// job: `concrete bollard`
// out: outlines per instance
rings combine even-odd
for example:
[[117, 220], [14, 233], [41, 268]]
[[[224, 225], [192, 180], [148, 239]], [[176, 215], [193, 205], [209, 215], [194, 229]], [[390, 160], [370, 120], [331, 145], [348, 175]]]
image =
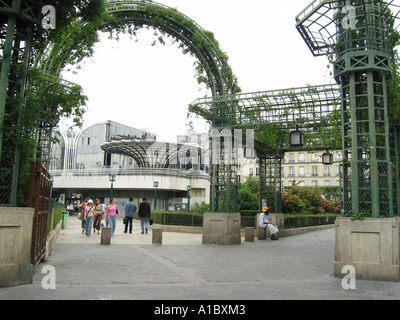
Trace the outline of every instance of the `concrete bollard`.
[[258, 226], [257, 231], [258, 240], [266, 240], [266, 227], [265, 229], [261, 227], [259, 227]]
[[104, 245], [110, 245], [111, 243], [111, 227], [102, 227], [101, 230], [101, 244]]
[[152, 231], [152, 244], [155, 245], [162, 245], [162, 228], [153, 228]]
[[254, 228], [252, 227], [246, 227], [245, 230], [245, 241], [253, 242], [254, 240]]

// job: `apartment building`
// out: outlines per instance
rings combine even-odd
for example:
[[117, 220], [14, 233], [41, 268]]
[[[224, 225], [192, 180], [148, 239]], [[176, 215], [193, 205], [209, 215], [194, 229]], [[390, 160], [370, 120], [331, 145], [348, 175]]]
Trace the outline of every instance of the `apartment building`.
[[[342, 158], [342, 153], [340, 150], [331, 152], [333, 163], [331, 164], [323, 164], [322, 159], [323, 151], [313, 152], [294, 151], [285, 153], [282, 163], [281, 180], [281, 189], [292, 186], [292, 185], [313, 187], [317, 186], [321, 187], [326, 186], [340, 186], [340, 165]], [[240, 182], [244, 182], [250, 177], [259, 177], [259, 161], [257, 158], [251, 159], [246, 159], [242, 157], [238, 162], [238, 172]]]
[[332, 164], [324, 164], [322, 161], [322, 156], [324, 152], [289, 152], [285, 153], [284, 160], [282, 166], [282, 176], [281, 180], [282, 184], [282, 188], [294, 185], [314, 187], [316, 186], [320, 187], [329, 186], [340, 186], [340, 164], [342, 160], [342, 153], [340, 150], [331, 152], [333, 161]]
[[[340, 166], [342, 159], [342, 150], [330, 151], [332, 155], [332, 164], [324, 164], [322, 158], [323, 154], [327, 151], [317, 151], [313, 152], [297, 151], [286, 152], [282, 161], [281, 178], [281, 189], [294, 185], [301, 186], [317, 187], [332, 186], [340, 186]], [[254, 177], [258, 178], [260, 176], [259, 161], [258, 157], [250, 158], [245, 157], [244, 148], [240, 148], [236, 151], [237, 175], [238, 181], [243, 183], [250, 177]], [[208, 149], [209, 140], [207, 132], [200, 134], [195, 134], [178, 136], [178, 142], [187, 143], [195, 143], [201, 145], [204, 149]]]

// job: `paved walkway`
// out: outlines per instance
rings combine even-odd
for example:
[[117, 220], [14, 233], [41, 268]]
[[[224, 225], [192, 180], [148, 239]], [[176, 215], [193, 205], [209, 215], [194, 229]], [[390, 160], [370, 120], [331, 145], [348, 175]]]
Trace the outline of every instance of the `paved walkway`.
[[[22, 299], [34, 300], [39, 299], [92, 299], [96, 300], [113, 299], [152, 300], [194, 300], [299, 299], [400, 299], [400, 283], [357, 280], [355, 290], [343, 290], [341, 284], [341, 278], [333, 278], [334, 246], [334, 228], [285, 238], [275, 241], [268, 240], [264, 241], [247, 242], [243, 239], [241, 245], [228, 246], [214, 245], [201, 245], [201, 234], [191, 234], [163, 232], [163, 246], [153, 246], [151, 232], [146, 235], [140, 234], [139, 225], [135, 222], [133, 234], [124, 234], [122, 220], [117, 221], [117, 230], [110, 246], [100, 245], [100, 235], [94, 234], [90, 239], [81, 234], [80, 221], [73, 217], [69, 217], [68, 226], [60, 232], [56, 246], [47, 262], [39, 264], [33, 275], [33, 284], [0, 289], [0, 300], [7, 299], [17, 300]], [[56, 278], [56, 289], [44, 289], [41, 282], [47, 274], [45, 270], [47, 266], [54, 267]]]

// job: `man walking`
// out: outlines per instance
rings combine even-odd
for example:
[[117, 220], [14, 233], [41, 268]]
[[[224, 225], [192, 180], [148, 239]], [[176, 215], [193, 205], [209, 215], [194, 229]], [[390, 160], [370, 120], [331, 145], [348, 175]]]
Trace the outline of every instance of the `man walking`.
[[129, 198], [129, 202], [125, 205], [125, 218], [126, 220], [125, 225], [125, 229], [124, 233], [127, 233], [128, 227], [128, 223], [129, 225], [129, 232], [131, 235], [132, 231], [132, 224], [134, 215], [137, 208], [136, 204], [133, 202], [133, 198]]
[[146, 198], [143, 198], [143, 202], [140, 203], [139, 207], [138, 216], [140, 217], [141, 227], [141, 234], [144, 234], [144, 229], [147, 235], [148, 232], [148, 221], [151, 215], [151, 213], [150, 204], [146, 202]]

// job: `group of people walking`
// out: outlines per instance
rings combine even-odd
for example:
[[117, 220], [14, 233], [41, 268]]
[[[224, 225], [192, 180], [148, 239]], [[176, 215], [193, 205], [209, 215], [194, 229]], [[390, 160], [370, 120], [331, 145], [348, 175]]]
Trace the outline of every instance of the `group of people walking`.
[[[115, 202], [115, 199], [111, 199], [108, 205], [101, 204], [100, 200], [97, 198], [94, 204], [92, 199], [87, 198], [79, 207], [81, 211], [82, 229], [82, 233], [86, 232], [87, 237], [91, 236], [92, 229], [99, 234], [102, 224], [103, 217], [106, 220], [106, 226], [111, 227], [111, 237], [115, 233], [117, 218], [120, 219], [121, 217], [119, 209]], [[140, 219], [141, 227], [141, 234], [148, 233], [148, 227], [151, 214], [150, 204], [143, 197], [143, 202], [140, 203], [139, 208], [138, 215]], [[124, 208], [125, 212], [125, 228], [124, 233], [127, 233], [129, 227], [129, 233], [132, 233], [133, 226], [132, 225], [135, 212], [138, 208], [131, 197]], [[278, 240], [277, 236], [276, 236], [279, 230], [276, 226], [268, 221], [269, 207], [264, 207], [263, 211], [260, 215], [259, 220], [259, 226], [262, 228], [268, 228], [271, 234], [271, 240]]]
[[[115, 199], [110, 199], [109, 205], [102, 204], [99, 199], [96, 199], [94, 204], [92, 199], [87, 198], [77, 207], [81, 210], [82, 230], [82, 234], [85, 233], [87, 237], [90, 237], [93, 229], [94, 234], [97, 230], [98, 235], [103, 224], [102, 220], [104, 218], [107, 227], [111, 227], [111, 236], [113, 236], [115, 232], [117, 220], [121, 218], [120, 210], [116, 204]], [[141, 223], [142, 234], [148, 233], [148, 224], [151, 214], [150, 205], [144, 197], [142, 204], [140, 202], [138, 215], [139, 215]], [[132, 224], [134, 215], [137, 209], [137, 206], [130, 197], [128, 203], [124, 206], [125, 214], [125, 229], [124, 233], [127, 233], [129, 228], [129, 233], [132, 233]]]

